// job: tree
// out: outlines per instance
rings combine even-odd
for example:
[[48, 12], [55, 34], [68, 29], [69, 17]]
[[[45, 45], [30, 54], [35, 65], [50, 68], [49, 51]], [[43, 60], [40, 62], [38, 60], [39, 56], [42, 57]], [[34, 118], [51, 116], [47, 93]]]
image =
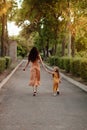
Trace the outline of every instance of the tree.
[[0, 3], [0, 19], [1, 25], [0, 23], [1, 31], [1, 36], [0, 34], [1, 40], [1, 56], [9, 55], [9, 41], [8, 34], [7, 25], [8, 17], [11, 18], [11, 14], [12, 12], [11, 11], [13, 10], [14, 4], [16, 5], [16, 3], [14, 1], [14, 0], [9, 1], [11, 0], [2, 0]]
[[[65, 47], [66, 44], [68, 44], [68, 56], [74, 56], [75, 54], [75, 47], [76, 33], [77, 33], [79, 29], [78, 20], [78, 16], [80, 20], [80, 18], [84, 18], [86, 15], [86, 6], [87, 2], [84, 0], [85, 1], [75, 0], [41, 0], [43, 1], [35, 0], [36, 1], [28, 0], [24, 0], [22, 4], [22, 6], [18, 11], [18, 17], [14, 17], [19, 19], [16, 19], [17, 24], [22, 26], [24, 30], [24, 32], [27, 37], [28, 38], [31, 33], [37, 31], [39, 35], [39, 40], [43, 41], [43, 39], [46, 43], [45, 44], [47, 47], [47, 51], [50, 46], [53, 46], [55, 54], [56, 54], [57, 45], [60, 38], [61, 38], [62, 48], [62, 55], [64, 55]], [[28, 24], [25, 24], [26, 19], [28, 22], [29, 20]], [[42, 28], [43, 25], [43, 30]]]
[[8, 37], [7, 24], [7, 12], [11, 5], [9, 1], [8, 3], [7, 0], [2, 0], [2, 2], [0, 4], [1, 4], [0, 13], [1, 29], [1, 56], [6, 56], [4, 55], [8, 54]]

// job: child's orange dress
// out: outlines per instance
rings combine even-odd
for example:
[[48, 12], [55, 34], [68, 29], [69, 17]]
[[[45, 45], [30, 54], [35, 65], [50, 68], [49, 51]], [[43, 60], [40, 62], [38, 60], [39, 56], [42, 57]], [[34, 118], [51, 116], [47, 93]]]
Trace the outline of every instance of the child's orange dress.
[[36, 61], [31, 63], [30, 73], [30, 77], [29, 86], [37, 86], [37, 88], [40, 84], [40, 67], [38, 59]]
[[56, 92], [57, 92], [57, 90], [59, 86], [60, 78], [59, 78], [57, 73], [55, 72], [53, 75], [53, 91]]

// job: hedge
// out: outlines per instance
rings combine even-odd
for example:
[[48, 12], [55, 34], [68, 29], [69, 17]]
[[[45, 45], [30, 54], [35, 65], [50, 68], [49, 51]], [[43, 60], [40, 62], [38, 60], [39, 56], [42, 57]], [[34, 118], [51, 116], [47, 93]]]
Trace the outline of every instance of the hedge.
[[58, 57], [53, 56], [49, 58], [48, 61], [50, 64], [51, 65], [53, 66], [58, 64]]
[[64, 67], [66, 72], [69, 73], [70, 71], [71, 65], [71, 61], [72, 59], [68, 57], [65, 57], [64, 60]]
[[6, 66], [6, 59], [1, 57], [0, 60], [0, 73], [1, 73], [5, 70]]
[[87, 82], [87, 59], [83, 59], [81, 62], [81, 75], [82, 79], [86, 80]]
[[11, 63], [11, 57], [7, 56], [5, 56], [6, 62], [6, 69], [9, 68], [9, 67]]
[[64, 69], [66, 72], [71, 73], [75, 76], [81, 77], [81, 78], [86, 80], [87, 82], [87, 59], [80, 58], [76, 58], [62, 57], [52, 56], [54, 57], [50, 57], [49, 60], [50, 65], [56, 65], [60, 67], [58, 68]]
[[72, 74], [76, 76], [81, 76], [81, 60], [83, 59], [79, 58], [73, 58], [71, 61], [71, 69], [70, 69]]
[[9, 67], [11, 63], [11, 57], [7, 56], [3, 57], [0, 57], [0, 73], [2, 73], [5, 69], [9, 68]]

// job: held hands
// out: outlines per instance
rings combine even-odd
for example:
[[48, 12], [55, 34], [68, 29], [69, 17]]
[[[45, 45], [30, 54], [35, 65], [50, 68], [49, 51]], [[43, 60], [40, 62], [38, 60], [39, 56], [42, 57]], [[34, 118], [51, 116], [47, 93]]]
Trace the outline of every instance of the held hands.
[[25, 71], [25, 68], [22, 70]]
[[61, 83], [61, 80], [59, 80], [59, 83]]
[[59, 83], [61, 83], [61, 79], [59, 79]]

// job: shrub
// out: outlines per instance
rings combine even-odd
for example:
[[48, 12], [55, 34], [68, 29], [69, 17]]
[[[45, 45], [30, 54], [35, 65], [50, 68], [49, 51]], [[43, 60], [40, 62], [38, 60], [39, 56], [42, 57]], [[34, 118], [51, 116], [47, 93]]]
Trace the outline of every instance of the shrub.
[[6, 59], [1, 57], [0, 60], [0, 73], [4, 71], [6, 67]]
[[76, 76], [80, 76], [81, 74], [81, 58], [75, 58], [71, 60], [71, 73]]
[[58, 63], [58, 57], [54, 56], [51, 57], [50, 56], [48, 61], [50, 65], [57, 65]]
[[65, 57], [64, 60], [64, 67], [66, 72], [69, 73], [70, 72], [70, 68], [71, 58], [67, 57]]
[[64, 69], [64, 57], [60, 57], [59, 60], [59, 67], [62, 69]]
[[87, 81], [87, 59], [83, 59], [81, 62], [81, 77]]
[[27, 48], [26, 47], [19, 44], [17, 46], [17, 56], [25, 57], [27, 54]]
[[5, 56], [6, 62], [6, 69], [9, 68], [9, 67], [11, 63], [11, 57], [7, 56]]

